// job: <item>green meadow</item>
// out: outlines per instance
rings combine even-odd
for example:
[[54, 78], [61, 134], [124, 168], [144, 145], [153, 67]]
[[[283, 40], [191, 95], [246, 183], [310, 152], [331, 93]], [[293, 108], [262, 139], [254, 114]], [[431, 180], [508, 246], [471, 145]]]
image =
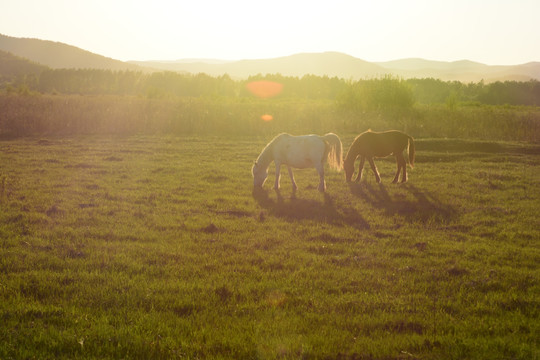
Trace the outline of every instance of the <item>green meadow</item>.
[[[417, 155], [414, 169], [409, 169], [409, 183], [391, 185], [396, 166], [393, 158], [376, 160], [383, 182], [378, 185], [368, 166], [361, 183], [346, 184], [344, 174], [326, 170], [327, 193], [317, 192], [318, 177], [314, 168], [294, 171], [299, 189], [294, 197], [285, 170], [279, 194], [272, 190], [273, 165], [263, 191], [252, 191], [251, 164], [274, 134], [253, 136], [116, 136], [26, 137], [0, 140], [0, 359], [538, 359], [540, 354], [539, 284], [540, 242], [540, 146], [527, 143], [419, 138], [416, 143]], [[357, 133], [340, 134], [346, 152]]]

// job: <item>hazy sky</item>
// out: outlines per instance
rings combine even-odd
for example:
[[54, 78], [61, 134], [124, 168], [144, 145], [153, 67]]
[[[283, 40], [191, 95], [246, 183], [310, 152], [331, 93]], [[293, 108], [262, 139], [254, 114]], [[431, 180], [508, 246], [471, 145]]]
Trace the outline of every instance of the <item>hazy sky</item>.
[[212, 0], [182, 0], [176, 1], [150, 0], [0, 0], [0, 33], [8, 36], [37, 38], [67, 43], [98, 54], [121, 60], [172, 60], [188, 58], [212, 58], [233, 60], [280, 57], [302, 52], [338, 51], [369, 61], [386, 61], [412, 57], [446, 61], [467, 59], [493, 65], [508, 65], [540, 60], [540, 0], [534, 0], [334, 0]]

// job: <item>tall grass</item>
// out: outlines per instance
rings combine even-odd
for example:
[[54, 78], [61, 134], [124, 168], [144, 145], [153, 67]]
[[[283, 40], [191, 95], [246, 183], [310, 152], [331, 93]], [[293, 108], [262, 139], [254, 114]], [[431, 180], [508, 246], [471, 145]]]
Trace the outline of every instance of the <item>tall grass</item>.
[[[370, 128], [374, 130], [400, 129], [420, 138], [433, 137], [466, 138], [539, 142], [540, 138], [540, 111], [538, 107], [496, 106], [465, 104], [455, 106], [418, 104], [408, 109], [367, 109], [363, 111], [349, 111], [332, 100], [294, 99], [215, 98], [176, 97], [154, 98], [127, 96], [28, 95], [2, 94], [0, 98], [0, 135], [5, 138], [32, 135], [66, 135], [111, 134], [122, 135], [145, 134], [165, 134], [186, 135], [195, 134], [250, 135], [261, 136], [285, 131], [293, 133], [323, 133], [331, 131], [338, 133], [359, 133]], [[265, 122], [261, 118], [265, 114], [272, 115], [273, 121]]]

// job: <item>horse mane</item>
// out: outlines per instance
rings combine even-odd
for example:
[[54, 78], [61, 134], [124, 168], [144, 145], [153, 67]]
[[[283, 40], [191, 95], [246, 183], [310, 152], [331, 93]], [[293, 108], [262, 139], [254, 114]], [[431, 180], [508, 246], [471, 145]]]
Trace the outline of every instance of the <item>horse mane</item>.
[[257, 158], [255, 162], [256, 164], [260, 164], [266, 167], [268, 167], [268, 166], [272, 160], [272, 150], [274, 146], [276, 141], [280, 138], [284, 136], [290, 136], [289, 134], [285, 133], [281, 133], [274, 137], [263, 149]]
[[371, 128], [368, 128], [367, 130], [363, 132], [356, 136], [354, 140], [352, 141], [355, 142], [363, 135], [367, 133], [373, 133], [374, 131], [373, 132]]

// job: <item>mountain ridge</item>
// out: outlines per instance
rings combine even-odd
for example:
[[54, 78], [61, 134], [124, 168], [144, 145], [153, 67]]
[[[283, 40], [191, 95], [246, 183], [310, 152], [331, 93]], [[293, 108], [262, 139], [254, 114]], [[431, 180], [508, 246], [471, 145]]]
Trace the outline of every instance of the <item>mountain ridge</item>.
[[28, 38], [16, 38], [0, 34], [0, 50], [7, 52], [19, 57], [25, 58], [31, 61], [48, 67], [53, 69], [66, 68], [93, 68], [113, 70], [140, 70], [140, 67], [90, 52], [71, 45], [53, 41]]
[[221, 76], [226, 74], [234, 78], [246, 78], [260, 74], [280, 74], [284, 76], [301, 77], [307, 75], [335, 77], [354, 80], [375, 78], [389, 75], [404, 78], [433, 78], [445, 81], [477, 82], [482, 81], [488, 82], [512, 80], [519, 81], [540, 80], [540, 62], [532, 62], [515, 65], [488, 65], [468, 60], [462, 60], [450, 62], [429, 60], [418, 58], [410, 58], [381, 62], [369, 62], [343, 53], [332, 51], [316, 53], [302, 53], [266, 59], [237, 60], [237, 61], [213, 59], [188, 59], [153, 61], [131, 61], [125, 62], [109, 58], [63, 43], [46, 40], [23, 38], [15, 38], [0, 34], [0, 50], [10, 53], [16, 56], [50, 68], [90, 68], [114, 70], [155, 71], [171, 71], [183, 73], [205, 73], [211, 76]]
[[35, 63], [25, 58], [23, 58], [2, 50], [0, 50], [0, 63], [1, 67], [0, 76], [0, 81], [8, 81], [20, 76], [29, 75], [38, 75], [48, 67]]
[[[320, 76], [338, 77], [355, 80], [378, 77], [389, 75], [405, 78], [434, 78], [446, 81], [476, 82], [517, 81], [540, 80], [540, 62], [532, 62], [516, 65], [488, 65], [468, 60], [462, 60], [450, 62], [428, 60], [416, 58], [402, 59], [384, 62], [368, 62], [343, 53], [331, 52], [322, 53], [301, 53], [288, 56], [269, 59], [242, 60], [226, 62], [221, 64], [209, 63], [200, 60], [196, 62], [182, 61], [171, 62], [149, 61], [129, 61], [140, 66], [164, 70], [191, 73], [206, 73], [213, 76], [218, 76], [226, 74], [232, 77], [243, 78], [258, 74], [277, 73], [287, 76], [301, 76], [309, 74]], [[283, 66], [287, 61], [291, 61], [288, 66]]]

